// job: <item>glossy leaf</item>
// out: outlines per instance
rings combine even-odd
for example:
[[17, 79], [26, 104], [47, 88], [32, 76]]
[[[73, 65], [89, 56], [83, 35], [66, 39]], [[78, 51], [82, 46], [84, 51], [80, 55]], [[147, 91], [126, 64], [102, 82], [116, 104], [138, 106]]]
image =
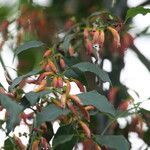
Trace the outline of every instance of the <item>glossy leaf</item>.
[[58, 107], [53, 104], [51, 104], [49, 105], [44, 108], [43, 109], [42, 111], [37, 113], [36, 120], [36, 124], [37, 128], [39, 126], [46, 121], [52, 121], [56, 120], [59, 116], [64, 115], [70, 112], [69, 111], [68, 109], [63, 109]]
[[107, 73], [103, 70], [97, 65], [87, 62], [82, 62], [84, 63], [79, 63], [75, 65], [74, 65], [71, 67], [81, 71], [82, 72], [89, 72], [93, 73], [99, 77], [103, 82], [110, 82], [111, 83], [110, 79]]
[[129, 142], [126, 140], [124, 136], [120, 135], [106, 135], [102, 136], [98, 135], [95, 135], [95, 140], [101, 147], [101, 145], [105, 145], [111, 148], [113, 148], [117, 150], [129, 150], [130, 148]]
[[45, 90], [37, 93], [31, 91], [31, 92], [25, 94], [26, 99], [27, 99], [30, 104], [31, 105], [35, 105], [38, 101], [38, 100], [47, 94], [48, 94], [51, 92], [47, 90], [48, 91]]
[[110, 103], [109, 102], [105, 96], [101, 95], [97, 92], [95, 91], [90, 91], [92, 92], [88, 92], [76, 95], [82, 100], [84, 106], [85, 105], [91, 105], [95, 106], [98, 110], [104, 113], [107, 113], [113, 116], [117, 115], [116, 114], [116, 111], [112, 104]]
[[34, 70], [33, 70], [25, 75], [20, 76], [14, 79], [12, 83], [9, 87], [10, 92], [13, 88], [14, 88], [24, 79], [30, 76], [35, 75], [41, 72], [41, 69], [36, 69]]
[[40, 41], [30, 41], [28, 42], [27, 42], [20, 46], [15, 50], [15, 55], [17, 55], [22, 52], [31, 48], [36, 48], [44, 45], [45, 44]]
[[18, 117], [21, 112], [23, 111], [23, 107], [7, 96], [3, 94], [0, 94], [0, 102], [3, 107], [6, 108], [6, 109], [8, 113], [8, 118], [6, 122], [7, 133], [8, 133], [13, 130], [16, 124], [19, 120], [19, 117]]
[[70, 125], [65, 125], [60, 127], [56, 133], [53, 140], [53, 144], [54, 150], [61, 150], [72, 149], [75, 145], [77, 141], [77, 137], [74, 136], [76, 132], [74, 129], [72, 124], [68, 124]]
[[5, 140], [4, 145], [4, 149], [7, 150], [16, 150], [16, 149], [11, 139], [9, 138]]
[[150, 9], [142, 7], [143, 6], [138, 7], [130, 8], [127, 12], [125, 21], [126, 19], [126, 21], [130, 18], [132, 18], [139, 14], [146, 15], [148, 13], [150, 13]]

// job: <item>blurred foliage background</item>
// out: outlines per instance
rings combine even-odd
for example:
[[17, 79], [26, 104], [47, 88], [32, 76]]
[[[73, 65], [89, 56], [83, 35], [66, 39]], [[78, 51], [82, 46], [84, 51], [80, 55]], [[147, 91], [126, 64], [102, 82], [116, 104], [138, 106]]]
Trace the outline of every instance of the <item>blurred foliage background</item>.
[[[0, 51], [4, 50], [3, 48], [5, 44], [9, 45], [10, 49], [13, 51], [21, 44], [27, 41], [34, 40], [38, 40], [46, 43], [47, 48], [54, 44], [58, 42], [58, 35], [68, 30], [74, 25], [79, 22], [84, 21], [91, 14], [95, 12], [103, 12], [107, 11], [114, 15], [119, 17], [122, 23], [124, 22], [126, 13], [129, 7], [126, 0], [40, 0], [17, 0], [15, 1], [2, 1], [0, 8]], [[117, 54], [112, 51], [104, 55], [101, 59], [101, 68], [104, 64], [104, 61], [108, 61], [111, 65], [111, 71], [108, 72], [110, 76], [113, 86], [110, 90], [106, 89], [105, 94], [109, 99], [115, 106], [117, 109], [121, 104], [123, 108], [126, 107], [122, 105], [127, 105], [128, 100], [134, 99], [127, 93], [129, 88], [124, 85], [120, 81], [120, 76], [121, 72], [124, 67], [124, 54], [122, 55], [118, 52]], [[138, 149], [142, 149], [150, 145], [150, 123], [150, 115], [149, 111], [142, 108], [140, 108], [137, 114], [132, 115], [124, 128], [120, 128], [119, 123], [113, 124], [115, 125], [106, 132], [110, 133], [119, 134], [124, 134], [127, 139], [131, 131], [137, 133], [140, 138], [144, 140], [145, 144]], [[28, 72], [38, 65], [38, 62], [42, 60], [42, 54], [44, 49], [37, 49], [31, 49], [22, 53], [18, 57], [18, 64], [17, 66], [18, 74], [23, 74]], [[108, 122], [109, 121], [105, 118], [96, 114], [92, 119], [94, 123], [92, 124], [94, 125], [93, 132], [101, 133]], [[146, 67], [149, 72], [150, 70], [150, 63], [148, 59], [142, 54], [134, 44], [130, 44], [132, 45], [128, 45]], [[147, 35], [149, 27], [133, 36], [133, 39], [142, 35]], [[130, 18], [124, 27], [124, 31], [128, 31], [131, 27], [132, 20]], [[147, 6], [150, 2], [149, 0], [143, 2], [138, 6]], [[3, 64], [4, 69], [9, 70], [5, 66], [5, 62], [3, 62], [3, 58], [0, 58], [2, 66]], [[89, 88], [93, 89], [97, 89], [96, 84], [90, 83], [89, 84], [93, 85]], [[79, 59], [83, 61], [87, 60], [86, 56], [84, 56]], [[12, 78], [11, 74], [8, 75]], [[143, 127], [146, 126], [146, 129]]]

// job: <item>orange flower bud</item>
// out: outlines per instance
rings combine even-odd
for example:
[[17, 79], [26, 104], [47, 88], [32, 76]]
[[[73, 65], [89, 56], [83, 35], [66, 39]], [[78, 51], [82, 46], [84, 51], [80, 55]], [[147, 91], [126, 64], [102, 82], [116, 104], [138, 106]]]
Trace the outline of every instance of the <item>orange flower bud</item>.
[[85, 110], [87, 110], [88, 111], [96, 109], [95, 108], [95, 107], [91, 105], [87, 106], [86, 105]]
[[67, 99], [66, 94], [64, 94], [61, 96], [60, 103], [61, 101], [61, 106], [62, 108], [66, 108], [66, 103]]
[[96, 28], [93, 28], [91, 32], [90, 33], [93, 37], [96, 31]]
[[52, 51], [50, 50], [46, 50], [46, 51], [43, 56], [45, 58], [51, 55], [52, 53]]
[[85, 92], [85, 89], [82, 83], [79, 81], [75, 79], [72, 80], [76, 83], [76, 84], [80, 90], [81, 92]]
[[69, 101], [67, 101], [67, 105], [70, 110], [71, 110], [73, 114], [77, 116], [78, 114], [77, 110], [75, 108], [71, 102]]
[[46, 80], [42, 80], [40, 84], [37, 88], [32, 91], [37, 92], [39, 92], [45, 89], [45, 88], [47, 84]]
[[60, 61], [60, 66], [62, 70], [64, 70], [66, 65], [64, 59], [61, 58]]
[[50, 60], [48, 60], [48, 63], [51, 69], [54, 73], [57, 73], [58, 71], [54, 63]]
[[66, 84], [66, 95], [68, 96], [70, 92], [71, 88], [70, 82], [67, 80], [65, 80]]
[[98, 43], [99, 39], [99, 32], [100, 31], [96, 30], [93, 35], [93, 39], [92, 43], [94, 44]]
[[88, 39], [85, 40], [85, 45], [87, 52], [88, 55], [91, 55], [93, 52], [93, 47], [92, 42]]
[[56, 89], [57, 85], [57, 80], [58, 80], [56, 76], [55, 76], [52, 81], [53, 87], [55, 87]]
[[63, 86], [63, 79], [60, 77], [58, 77], [57, 82], [57, 86], [58, 88], [62, 88]]
[[32, 150], [38, 150], [39, 148], [38, 149], [39, 141], [40, 140], [35, 140], [32, 145]]
[[79, 108], [81, 112], [85, 118], [86, 119], [89, 121], [90, 121], [90, 116], [88, 111], [81, 105], [77, 103], [77, 105]]
[[101, 47], [103, 47], [104, 42], [105, 38], [105, 35], [103, 30], [99, 31], [99, 38], [98, 42]]
[[130, 47], [133, 43], [134, 39], [129, 33], [125, 33], [121, 39], [121, 45], [118, 50], [119, 53], [122, 58], [124, 55], [125, 50]]
[[95, 150], [102, 150], [99, 145], [96, 144], [95, 146]]
[[74, 54], [75, 52], [73, 47], [69, 47], [69, 51], [68, 49], [69, 54], [71, 57], [75, 55]]
[[82, 104], [82, 103], [79, 97], [75, 95], [69, 95], [69, 98], [75, 102], [77, 104], [83, 105]]
[[118, 48], [120, 45], [120, 37], [118, 32], [113, 28], [109, 26], [108, 29], [112, 34], [114, 39], [113, 42], [113, 44], [114, 48]]
[[83, 130], [85, 134], [88, 138], [91, 138], [91, 132], [88, 126], [87, 127], [87, 123], [86, 125], [83, 121], [80, 121], [79, 123]]
[[83, 36], [84, 34], [84, 39], [87, 39], [89, 35], [89, 33], [88, 28], [85, 28], [84, 31]]

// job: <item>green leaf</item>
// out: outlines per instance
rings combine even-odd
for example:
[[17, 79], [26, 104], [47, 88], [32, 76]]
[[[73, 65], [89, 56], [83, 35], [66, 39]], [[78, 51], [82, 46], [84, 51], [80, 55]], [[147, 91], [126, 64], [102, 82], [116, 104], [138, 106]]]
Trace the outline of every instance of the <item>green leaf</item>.
[[37, 113], [36, 120], [36, 124], [37, 128], [39, 126], [46, 121], [53, 121], [57, 119], [60, 115], [65, 115], [69, 113], [69, 110], [67, 109], [63, 109], [54, 105], [55, 104], [51, 104], [47, 106], [42, 110], [43, 111]]
[[25, 75], [20, 76], [14, 79], [12, 83], [9, 87], [10, 92], [13, 88], [14, 88], [24, 79], [30, 76], [38, 74], [41, 72], [41, 69], [37, 69], [33, 70], [27, 74]]
[[16, 150], [15, 146], [11, 139], [9, 138], [7, 138], [4, 143], [4, 149], [7, 150]]
[[50, 93], [50, 91], [49, 90], [45, 90], [37, 93], [33, 92], [26, 93], [25, 96], [28, 101], [30, 104], [31, 105], [35, 105], [37, 103], [39, 99], [46, 95]]
[[0, 102], [3, 107], [6, 108], [6, 109], [8, 113], [8, 118], [6, 122], [7, 133], [8, 133], [13, 130], [16, 124], [19, 120], [19, 117], [18, 117], [21, 112], [23, 111], [23, 107], [7, 96], [3, 94], [0, 93]]
[[101, 95], [96, 91], [92, 91], [88, 92], [76, 95], [82, 100], [84, 106], [85, 105], [92, 105], [98, 109], [100, 111], [104, 113], [110, 114], [110, 115], [114, 116], [116, 115], [116, 111], [112, 104], [110, 103], [109, 102], [105, 96]]
[[129, 150], [130, 148], [129, 142], [123, 137], [125, 136], [119, 135], [106, 135], [102, 136], [98, 135], [95, 135], [95, 141], [100, 145], [107, 145], [108, 147], [113, 148], [117, 150]]
[[73, 38], [74, 38], [75, 34], [68, 34], [70, 35], [66, 35], [64, 39], [62, 47], [65, 53], [66, 52], [67, 52], [71, 43], [70, 43]]
[[98, 66], [98, 65], [87, 62], [81, 62], [83, 63], [79, 63], [77, 64], [72, 66], [72, 68], [74, 68], [81, 71], [82, 72], [89, 72], [93, 73], [99, 77], [103, 82], [110, 82], [111, 83], [110, 79], [107, 73]]
[[28, 42], [27, 42], [20, 46], [15, 50], [15, 55], [17, 55], [22, 52], [31, 48], [36, 48], [44, 45], [45, 44], [40, 41], [30, 41]]
[[133, 18], [135, 16], [139, 14], [146, 15], [148, 13], [150, 13], [150, 9], [142, 7], [142, 6], [138, 7], [130, 8], [127, 12], [125, 21], [126, 19], [126, 22], [129, 18]]
[[71, 140], [72, 139], [74, 135], [72, 134], [70, 135], [60, 135], [52, 141], [54, 142], [53, 145], [54, 143], [54, 147], [55, 147], [62, 144], [67, 142]]
[[76, 132], [73, 127], [73, 124], [67, 124], [69, 125], [64, 125], [59, 128], [56, 133], [54, 137], [52, 145], [53, 145], [54, 149], [55, 150], [61, 150], [72, 149], [75, 145], [77, 142], [77, 137], [75, 137]]

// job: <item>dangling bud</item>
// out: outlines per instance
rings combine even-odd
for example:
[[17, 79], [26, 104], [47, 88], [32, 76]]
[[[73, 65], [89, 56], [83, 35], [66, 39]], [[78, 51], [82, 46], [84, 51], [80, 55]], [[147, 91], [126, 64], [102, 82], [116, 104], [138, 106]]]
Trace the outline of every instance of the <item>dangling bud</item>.
[[73, 100], [76, 104], [78, 104], [82, 105], [82, 103], [79, 97], [75, 95], [69, 95], [69, 98]]
[[74, 115], [78, 116], [78, 113], [76, 109], [73, 104], [69, 101], [67, 101], [67, 105], [70, 110], [71, 110]]
[[87, 52], [88, 55], [91, 55], [93, 52], [93, 47], [92, 42], [88, 39], [85, 40], [85, 45]]
[[60, 66], [62, 70], [65, 70], [66, 65], [64, 59], [61, 58], [60, 61]]
[[85, 39], [87, 39], [89, 35], [89, 33], [88, 28], [84, 28], [84, 34], [83, 32], [84, 38]]
[[99, 32], [100, 31], [96, 30], [93, 35], [93, 39], [92, 42], [93, 44], [97, 44], [99, 40]]
[[109, 26], [107, 29], [112, 33], [114, 40], [113, 39], [113, 44], [114, 48], [118, 48], [120, 45], [120, 37], [118, 32], [113, 28]]
[[64, 94], [61, 96], [60, 103], [61, 101], [61, 106], [62, 108], [66, 108], [66, 103], [67, 99], [66, 94]]
[[79, 123], [83, 130], [85, 134], [88, 138], [91, 138], [91, 132], [88, 126], [82, 121], [79, 122]]
[[55, 73], [59, 72], [58, 71], [54, 63], [50, 60], [48, 60], [48, 64], [53, 72]]
[[57, 80], [58, 80], [56, 76], [55, 76], [52, 81], [52, 84], [54, 88], [57, 88]]
[[43, 56], [45, 58], [51, 55], [52, 53], [52, 51], [50, 50], [46, 50], [46, 51]]
[[32, 150], [38, 150], [39, 148], [38, 149], [39, 141], [40, 140], [35, 140], [32, 145]]
[[63, 81], [62, 77], [58, 77], [57, 82], [57, 86], [58, 88], [62, 88], [63, 86]]
[[46, 80], [42, 80], [40, 84], [37, 88], [32, 91], [37, 92], [39, 92], [45, 89], [45, 88], [47, 84]]
[[121, 39], [121, 45], [118, 50], [120, 56], [123, 57], [126, 49], [130, 47], [133, 43], [134, 39], [129, 33], [125, 33]]
[[104, 42], [105, 38], [105, 34], [103, 30], [100, 30], [99, 33], [99, 39], [98, 44], [99, 42], [100, 47], [103, 47]]
[[67, 80], [65, 80], [66, 84], [66, 95], [68, 96], [70, 92], [71, 88], [70, 82]]
[[96, 28], [93, 28], [91, 32], [90, 33], [93, 37], [96, 31]]
[[72, 80], [76, 83], [76, 84], [80, 90], [81, 92], [85, 92], [85, 89], [82, 83], [79, 81], [75, 79]]

